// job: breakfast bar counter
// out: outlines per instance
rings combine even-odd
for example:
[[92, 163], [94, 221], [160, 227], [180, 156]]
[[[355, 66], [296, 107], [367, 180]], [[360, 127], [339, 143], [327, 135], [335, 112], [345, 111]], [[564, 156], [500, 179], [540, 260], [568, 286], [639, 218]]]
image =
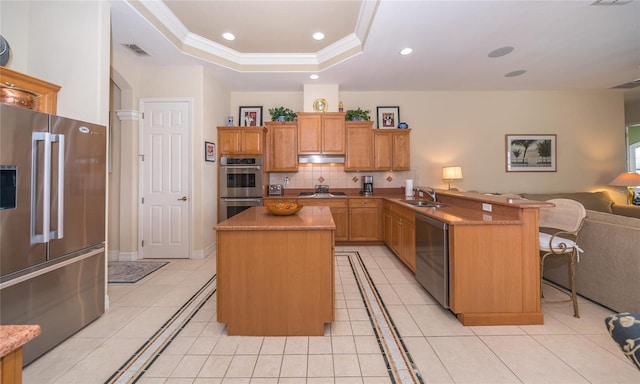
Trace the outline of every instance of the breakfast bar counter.
[[271, 336], [316, 336], [324, 334], [325, 324], [334, 321], [334, 271], [335, 225], [328, 206], [303, 207], [297, 214], [289, 216], [275, 216], [268, 212], [265, 207], [252, 207], [216, 225], [217, 305], [217, 322], [226, 323], [228, 335]]

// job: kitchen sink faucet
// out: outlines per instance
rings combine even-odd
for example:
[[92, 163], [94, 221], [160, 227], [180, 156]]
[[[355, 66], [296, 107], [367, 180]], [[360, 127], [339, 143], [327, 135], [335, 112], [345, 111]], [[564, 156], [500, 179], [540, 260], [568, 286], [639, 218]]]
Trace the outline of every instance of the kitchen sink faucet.
[[435, 203], [436, 199], [436, 192], [434, 188], [432, 187], [427, 187], [428, 190], [422, 190], [422, 192], [423, 192], [430, 196]]

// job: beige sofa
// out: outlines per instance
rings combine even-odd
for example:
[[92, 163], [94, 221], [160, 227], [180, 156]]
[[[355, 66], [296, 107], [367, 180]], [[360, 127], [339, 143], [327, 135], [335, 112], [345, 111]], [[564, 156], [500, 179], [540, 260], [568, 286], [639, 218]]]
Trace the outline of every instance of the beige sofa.
[[[584, 250], [577, 266], [577, 288], [578, 294], [618, 312], [640, 312], [640, 206], [615, 205], [606, 192], [579, 192], [577, 193], [535, 194], [522, 193], [521, 196], [528, 199], [543, 201], [556, 198], [567, 198], [581, 202], [587, 210], [587, 215], [583, 226], [579, 234], [578, 243]], [[544, 278], [568, 288], [568, 278], [567, 261], [552, 257], [545, 262]]]

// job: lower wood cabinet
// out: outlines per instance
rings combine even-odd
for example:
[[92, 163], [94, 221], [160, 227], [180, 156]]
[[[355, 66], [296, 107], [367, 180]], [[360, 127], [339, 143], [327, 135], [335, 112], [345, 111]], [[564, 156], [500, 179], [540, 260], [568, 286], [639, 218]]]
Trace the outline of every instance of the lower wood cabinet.
[[383, 207], [383, 224], [384, 242], [405, 265], [415, 272], [415, 215], [412, 210], [401, 205], [384, 200]]
[[[302, 198], [297, 200], [297, 203], [306, 206], [327, 206], [329, 207], [336, 226], [335, 235], [335, 241], [345, 241], [349, 240], [349, 227], [348, 204], [348, 199], [343, 198], [331, 199]], [[293, 200], [285, 200], [289, 202]]]
[[364, 198], [360, 199], [356, 198], [349, 198], [349, 241], [377, 241], [382, 240], [381, 231], [380, 211], [381, 203], [380, 199]]

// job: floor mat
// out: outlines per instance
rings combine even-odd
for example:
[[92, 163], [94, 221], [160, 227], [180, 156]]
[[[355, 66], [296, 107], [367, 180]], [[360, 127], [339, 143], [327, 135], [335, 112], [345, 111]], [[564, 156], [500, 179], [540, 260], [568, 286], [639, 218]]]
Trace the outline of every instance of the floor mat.
[[169, 262], [156, 262], [126, 261], [120, 261], [116, 262], [108, 262], [108, 283], [135, 283], [168, 263]]

